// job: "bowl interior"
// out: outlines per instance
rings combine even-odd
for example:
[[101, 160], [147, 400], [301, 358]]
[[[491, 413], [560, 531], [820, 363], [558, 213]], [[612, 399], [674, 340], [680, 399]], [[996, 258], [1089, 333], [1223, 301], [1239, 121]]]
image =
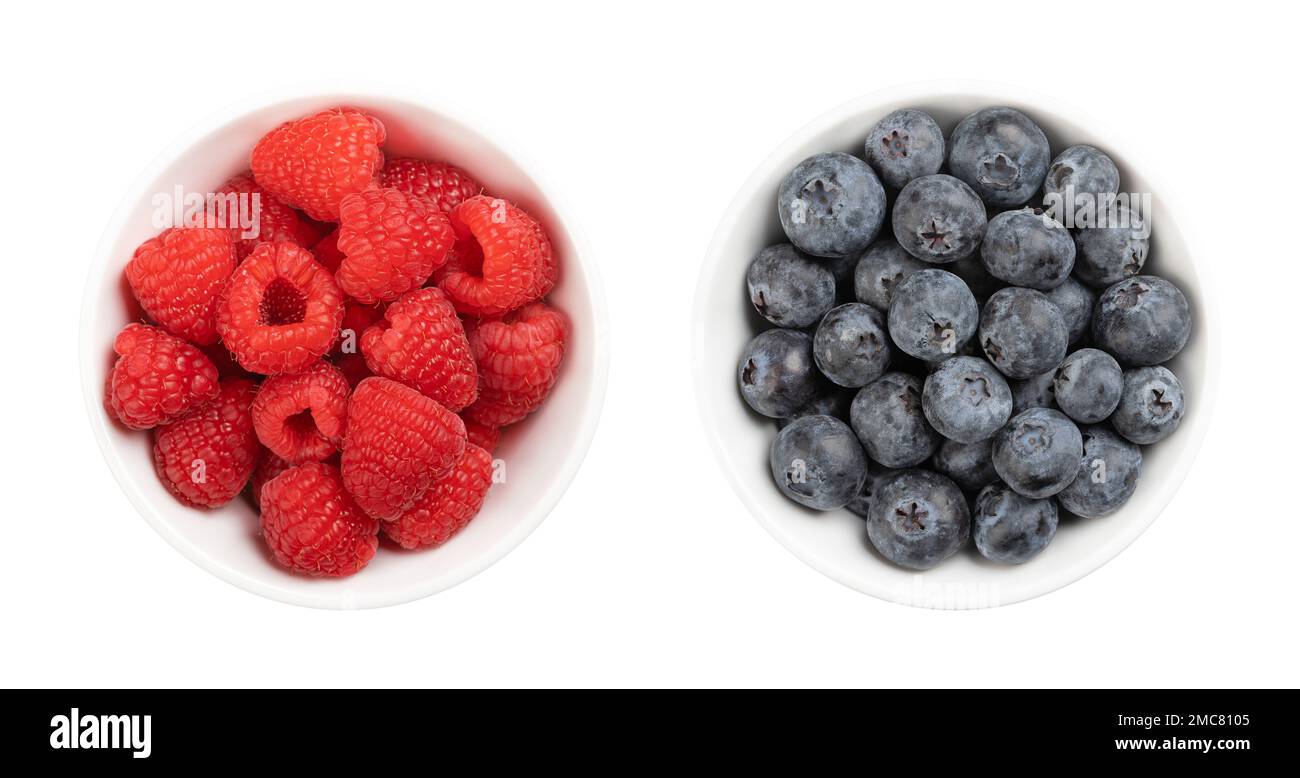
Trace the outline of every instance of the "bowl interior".
[[[91, 270], [82, 325], [83, 378], [93, 426], [110, 465], [137, 508], [167, 540], [199, 564], [238, 586], [282, 601], [318, 607], [374, 607], [398, 603], [440, 591], [482, 570], [522, 540], [546, 515], [567, 486], [587, 449], [600, 408], [604, 386], [603, 325], [597, 278], [571, 226], [555, 208], [555, 199], [514, 157], [470, 127], [424, 105], [402, 99], [359, 94], [338, 94], [292, 99], [251, 109], [181, 144], [142, 179], [123, 204]], [[158, 231], [151, 222], [155, 195], [183, 191], [207, 193], [246, 168], [255, 141], [278, 123], [342, 104], [364, 109], [383, 120], [388, 130], [385, 154], [447, 160], [467, 170], [491, 193], [516, 202], [545, 225], [561, 263], [561, 278], [548, 299], [570, 319], [571, 331], [561, 375], [545, 406], [526, 420], [507, 429], [495, 456], [504, 463], [505, 480], [493, 486], [481, 513], [450, 542], [434, 550], [407, 552], [385, 543], [371, 564], [357, 576], [339, 580], [314, 579], [289, 573], [272, 562], [259, 536], [255, 511], [243, 497], [218, 510], [202, 511], [181, 506], [164, 488], [152, 470], [151, 434], [124, 430], [108, 421], [101, 410], [102, 390], [112, 362], [111, 343], [116, 330], [139, 315], [121, 273], [135, 246]]]
[[[1137, 168], [1116, 137], [1087, 125], [1045, 99], [990, 85], [919, 85], [865, 97], [822, 116], [790, 139], [762, 164], [736, 197], [720, 225], [702, 272], [695, 312], [697, 393], [702, 417], [717, 456], [735, 491], [764, 526], [796, 555], [834, 579], [868, 594], [901, 603], [940, 608], [988, 607], [1023, 600], [1056, 589], [1092, 571], [1119, 552], [1155, 519], [1184, 477], [1202, 438], [1207, 419], [1211, 369], [1211, 322], [1196, 269], [1184, 239], [1153, 183]], [[1179, 432], [1162, 443], [1144, 447], [1144, 471], [1135, 495], [1119, 512], [1102, 519], [1064, 518], [1052, 544], [1034, 560], [1016, 567], [984, 561], [971, 547], [924, 574], [899, 568], [880, 557], [866, 540], [864, 522], [846, 510], [824, 513], [808, 510], [785, 499], [772, 483], [767, 458], [776, 425], [746, 408], [736, 386], [735, 367], [744, 343], [767, 326], [748, 302], [744, 276], [749, 261], [762, 247], [786, 241], [776, 217], [776, 194], [781, 179], [801, 160], [817, 152], [842, 151], [861, 157], [864, 139], [872, 125], [890, 111], [910, 107], [928, 111], [948, 134], [963, 116], [992, 104], [1019, 108], [1041, 125], [1050, 140], [1054, 155], [1072, 144], [1089, 143], [1107, 152], [1120, 168], [1122, 192], [1152, 193], [1152, 245], [1144, 271], [1168, 278], [1184, 291], [1196, 316], [1189, 344], [1169, 365], [1186, 388], [1187, 410]]]

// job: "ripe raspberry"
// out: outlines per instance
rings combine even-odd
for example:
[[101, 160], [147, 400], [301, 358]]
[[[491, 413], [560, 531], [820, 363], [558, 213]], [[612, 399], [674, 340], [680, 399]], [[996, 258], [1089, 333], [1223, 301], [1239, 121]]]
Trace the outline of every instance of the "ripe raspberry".
[[146, 429], [175, 420], [191, 409], [217, 396], [219, 389], [217, 370], [210, 360], [196, 347], [177, 338], [154, 326], [131, 323], [117, 334], [113, 349], [119, 357], [112, 370], [109, 381], [109, 402], [118, 420], [132, 429]]
[[178, 420], [155, 430], [153, 450], [155, 468], [164, 485], [182, 502], [190, 506], [214, 508], [230, 502], [244, 489], [257, 464], [260, 448], [253, 430], [251, 407], [256, 389], [255, 383], [246, 379], [232, 379], [221, 383], [217, 398], [194, 409]]
[[126, 267], [126, 277], [134, 295], [147, 315], [172, 334], [199, 345], [210, 345], [218, 340], [215, 322], [216, 304], [222, 290], [237, 263], [234, 243], [228, 230], [194, 227], [168, 229], [138, 246]]
[[343, 313], [343, 298], [333, 278], [304, 248], [288, 243], [267, 243], [259, 246], [234, 272], [218, 306], [217, 327], [225, 344], [244, 368], [257, 373], [272, 374], [300, 371], [329, 351], [338, 333]]
[[447, 163], [408, 158], [398, 158], [387, 161], [379, 175], [379, 186], [396, 189], [406, 194], [432, 200], [443, 213], [449, 213], [462, 202], [481, 193], [483, 188], [463, 170]]
[[[235, 240], [237, 255], [241, 260], [251, 254], [257, 245], [266, 242], [286, 241], [305, 247], [311, 246], [315, 239], [314, 228], [292, 208], [278, 200], [256, 182], [250, 173], [244, 173], [230, 179], [218, 189], [213, 200], [219, 200], [226, 214], [225, 224]], [[256, 208], [256, 237], [243, 237], [244, 229], [236, 219], [240, 217], [246, 218], [251, 214], [237, 209], [253, 207], [251, 195], [257, 195]], [[242, 203], [238, 200], [233, 200], [231, 196], [249, 195]]]
[[474, 445], [467, 445], [462, 456], [451, 470], [435, 481], [415, 502], [413, 506], [394, 521], [383, 522], [381, 528], [385, 535], [404, 548], [433, 547], [443, 544], [466, 525], [478, 513], [491, 486], [492, 472], [492, 457], [490, 453]]
[[480, 195], [465, 201], [451, 212], [451, 221], [457, 235], [457, 242], [446, 263], [436, 276], [437, 284], [461, 313], [473, 316], [498, 316], [544, 297], [555, 284], [558, 271], [552, 247], [541, 225], [525, 212], [503, 200]]
[[339, 205], [344, 196], [370, 188], [385, 159], [380, 148], [386, 137], [384, 125], [377, 119], [354, 109], [340, 108], [328, 110], [280, 125], [262, 138], [252, 151], [251, 166], [256, 182], [281, 201], [306, 212], [311, 218], [323, 221], [338, 221]]
[[566, 325], [562, 314], [545, 303], [540, 302], [528, 305], [500, 319], [487, 319], [466, 323], [467, 337], [479, 368], [479, 399], [465, 410], [466, 417], [482, 424], [498, 427], [517, 422], [540, 406], [555, 383], [564, 352]]
[[458, 411], [473, 402], [477, 395], [477, 368], [461, 323], [454, 308], [438, 289], [429, 288], [410, 292], [387, 307], [382, 320], [365, 330], [361, 337], [361, 349], [370, 371], [413, 387], [452, 411]]
[[302, 372], [272, 376], [264, 381], [257, 393], [252, 412], [257, 437], [271, 452], [293, 464], [324, 460], [333, 454], [341, 443], [346, 424], [349, 385], [343, 373], [329, 362], [319, 360]]
[[388, 520], [395, 519], [410, 508], [416, 498], [459, 459], [465, 447], [465, 430], [460, 419], [435, 401], [404, 385], [381, 376], [362, 380], [352, 395], [348, 411], [350, 421], [344, 439], [341, 462], [344, 483], [359, 505], [372, 517]]
[[462, 420], [465, 426], [468, 443], [481, 448], [491, 453], [495, 452], [500, 440], [502, 430], [498, 427], [484, 425], [467, 418], [462, 414]]
[[349, 385], [354, 390], [364, 379], [375, 375], [366, 363], [362, 353], [349, 353], [335, 356], [331, 359], [344, 375]]
[[254, 505], [260, 509], [260, 493], [263, 486], [272, 479], [294, 466], [263, 447], [261, 451], [261, 456], [250, 480], [251, 495]]
[[390, 301], [423, 285], [435, 269], [442, 266], [455, 239], [455, 234], [447, 217], [429, 201], [391, 189], [377, 189], [344, 197], [341, 204], [337, 248], [345, 255], [336, 274], [339, 285], [346, 293], [362, 303]]
[[332, 274], [336, 273], [345, 255], [337, 247], [338, 229], [334, 228], [312, 246], [312, 251], [317, 261], [329, 270]]
[[377, 550], [379, 522], [367, 516], [345, 490], [338, 470], [331, 465], [314, 462], [291, 468], [267, 482], [261, 489], [261, 525], [264, 537], [277, 562], [293, 571], [315, 576], [341, 577], [354, 574], [366, 566]]

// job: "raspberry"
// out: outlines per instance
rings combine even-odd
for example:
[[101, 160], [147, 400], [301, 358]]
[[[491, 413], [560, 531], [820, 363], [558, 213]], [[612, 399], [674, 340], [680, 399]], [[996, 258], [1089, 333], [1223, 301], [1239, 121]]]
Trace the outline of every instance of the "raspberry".
[[312, 251], [317, 261], [329, 270], [332, 274], [336, 273], [345, 255], [337, 247], [338, 229], [334, 228], [312, 246]]
[[495, 451], [500, 441], [501, 431], [499, 427], [484, 425], [467, 418], [462, 414], [462, 420], [465, 426], [468, 443], [481, 448], [491, 453]]
[[331, 465], [314, 462], [290, 468], [267, 482], [261, 489], [261, 524], [263, 535], [276, 561], [290, 570], [315, 576], [341, 577], [354, 574], [366, 566], [377, 550], [379, 522], [367, 516], [345, 490], [338, 470]]
[[441, 267], [456, 237], [447, 217], [429, 201], [391, 189], [377, 189], [343, 197], [336, 248], [345, 255], [336, 274], [339, 285], [345, 292], [362, 303], [390, 301], [424, 284], [436, 268]]
[[415, 502], [413, 506], [394, 521], [384, 522], [381, 528], [384, 534], [404, 548], [433, 547], [444, 543], [465, 526], [478, 513], [491, 486], [493, 460], [491, 454], [478, 446], [467, 445], [462, 456], [448, 472], [434, 482]]
[[466, 418], [490, 426], [503, 426], [520, 420], [540, 406], [556, 381], [563, 356], [566, 328], [563, 315], [543, 302], [528, 305], [500, 319], [487, 319], [466, 323], [467, 337], [479, 368], [479, 399], [465, 410]]
[[[250, 173], [243, 173], [230, 179], [217, 190], [215, 199], [221, 198], [226, 217], [225, 223], [235, 240], [238, 259], [246, 258], [260, 244], [266, 242], [287, 241], [306, 247], [312, 246], [315, 236], [313, 227], [292, 208], [278, 200], [255, 181]], [[242, 212], [237, 208], [253, 208], [251, 197], [242, 205], [229, 196], [240, 195], [257, 195], [257, 235], [253, 237], [243, 237], [244, 228], [235, 220]]]
[[157, 327], [132, 322], [117, 334], [113, 349], [119, 357], [112, 370], [109, 380], [109, 402], [118, 420], [132, 429], [146, 429], [175, 420], [191, 409], [217, 396], [219, 389], [217, 370], [210, 360], [196, 347], [169, 334]]
[[293, 464], [324, 460], [333, 454], [341, 443], [346, 423], [349, 385], [343, 373], [332, 364], [321, 360], [299, 373], [271, 376], [259, 388], [252, 412], [257, 438], [274, 454]]
[[155, 430], [153, 452], [155, 468], [164, 485], [182, 502], [190, 506], [214, 508], [230, 502], [243, 490], [255, 468], [260, 450], [253, 428], [251, 409], [256, 388], [252, 380], [232, 379], [221, 383], [217, 398], [194, 409], [178, 420]]
[[354, 389], [363, 380], [374, 375], [367, 364], [362, 354], [358, 353], [349, 353], [335, 356], [332, 361], [343, 373], [350, 387]]
[[234, 272], [218, 307], [217, 326], [223, 340], [241, 366], [253, 372], [271, 374], [300, 371], [329, 351], [339, 330], [343, 312], [342, 296], [333, 278], [305, 249], [290, 243], [263, 243]]
[[379, 186], [397, 189], [406, 194], [431, 200], [443, 213], [449, 213], [462, 202], [481, 193], [483, 188], [463, 170], [447, 163], [408, 158], [396, 158], [388, 161], [379, 174]]
[[460, 419], [435, 401], [404, 385], [383, 377], [372, 377], [362, 381], [353, 393], [348, 410], [349, 421], [342, 450], [341, 467], [347, 489], [366, 512], [376, 518], [393, 520], [410, 508], [415, 499], [458, 460], [465, 446], [465, 430]]
[[361, 349], [368, 366], [374, 373], [405, 383], [453, 411], [458, 411], [473, 402], [477, 395], [477, 368], [461, 323], [454, 308], [439, 290], [430, 288], [411, 292], [387, 307], [382, 320], [365, 330], [361, 337]]
[[210, 345], [218, 340], [215, 322], [216, 303], [224, 286], [237, 264], [234, 244], [228, 230], [193, 227], [168, 229], [138, 246], [126, 267], [125, 274], [134, 295], [147, 315], [172, 334], [199, 345]]
[[498, 316], [541, 298], [555, 285], [558, 271], [552, 247], [541, 225], [522, 210], [500, 199], [479, 195], [463, 202], [451, 212], [451, 221], [457, 235], [457, 242], [446, 263], [436, 276], [437, 284], [461, 313], [473, 316]]
[[283, 124], [266, 134], [252, 151], [251, 166], [257, 184], [285, 203], [305, 211], [311, 218], [323, 221], [336, 221], [339, 216], [339, 205], [344, 196], [370, 188], [385, 159], [380, 148], [387, 136], [384, 126], [379, 120], [354, 109], [341, 108], [328, 110]]
[[260, 508], [260, 493], [263, 486], [269, 481], [294, 466], [263, 447], [261, 456], [250, 480], [250, 489], [254, 505]]

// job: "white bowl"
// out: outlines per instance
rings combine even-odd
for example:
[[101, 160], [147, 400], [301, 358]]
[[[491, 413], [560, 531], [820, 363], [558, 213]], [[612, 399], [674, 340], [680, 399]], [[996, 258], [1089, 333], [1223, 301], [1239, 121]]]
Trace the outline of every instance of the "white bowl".
[[[1134, 166], [1139, 157], [1117, 135], [1042, 96], [998, 84], [944, 81], [911, 85], [873, 94], [834, 109], [803, 128], [765, 160], [737, 194], [719, 225], [700, 277], [694, 313], [694, 356], [699, 410], [718, 461], [740, 499], [771, 534], [806, 563], [839, 582], [873, 596], [905, 604], [943, 608], [977, 608], [1022, 601], [1055, 590], [1091, 572], [1119, 553], [1155, 520], [1187, 474], [1208, 425], [1217, 368], [1216, 330], [1211, 302], [1164, 190]], [[772, 482], [767, 457], [776, 426], [746, 408], [736, 385], [736, 367], [742, 347], [765, 326], [748, 301], [744, 279], [748, 263], [762, 247], [785, 240], [775, 212], [779, 181], [801, 160], [817, 152], [842, 151], [862, 157], [864, 137], [877, 120], [893, 110], [910, 107], [928, 111], [948, 133], [964, 115], [990, 105], [1008, 105], [1024, 111], [1046, 131], [1054, 154], [1075, 143], [1089, 143], [1106, 151], [1120, 168], [1122, 192], [1153, 192], [1152, 251], [1143, 271], [1169, 278], [1185, 292], [1195, 316], [1191, 340], [1170, 366], [1186, 388], [1187, 410], [1178, 433], [1159, 444], [1144, 448], [1144, 471], [1135, 494], [1119, 512], [1099, 520], [1064, 520], [1052, 544], [1034, 560], [1016, 567], [989, 563], [968, 550], [921, 574], [885, 561], [866, 541], [863, 521], [846, 510], [823, 513], [807, 510], [782, 497]]]
[[[224, 112], [175, 144], [135, 183], [109, 226], [89, 274], [81, 324], [80, 347], [84, 393], [96, 438], [119, 483], [138, 510], [161, 535], [199, 566], [246, 590], [284, 602], [322, 608], [364, 608], [391, 605], [427, 596], [466, 580], [506, 554], [540, 524], [564, 492], [585, 455], [599, 417], [607, 376], [607, 318], [596, 264], [554, 192], [544, 185], [532, 167], [484, 133], [419, 98], [406, 98], [367, 90], [270, 98]], [[158, 231], [151, 223], [152, 196], [182, 185], [187, 192], [210, 192], [232, 175], [247, 169], [251, 148], [264, 133], [282, 122], [342, 104], [363, 109], [384, 120], [389, 135], [383, 151], [389, 156], [418, 156], [449, 161], [469, 171], [490, 192], [516, 202], [545, 225], [561, 262], [560, 279], [548, 299], [566, 314], [572, 327], [561, 375], [545, 406], [522, 423], [508, 428], [496, 456], [506, 462], [506, 481], [493, 487], [480, 514], [449, 543], [434, 550], [404, 552], [385, 545], [364, 571], [346, 579], [317, 579], [289, 573], [271, 561], [257, 532], [256, 512], [241, 498], [216, 511], [187, 509], [166, 491], [153, 471], [150, 433], [126, 431], [108, 421], [101, 406], [114, 334], [137, 313], [121, 271], [137, 245]]]

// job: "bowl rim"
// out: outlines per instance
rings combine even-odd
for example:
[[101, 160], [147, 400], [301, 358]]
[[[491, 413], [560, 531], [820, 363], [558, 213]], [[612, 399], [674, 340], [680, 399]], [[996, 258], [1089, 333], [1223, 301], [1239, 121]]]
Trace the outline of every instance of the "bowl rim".
[[[78, 355], [84, 405], [99, 450], [118, 484], [136, 510], [159, 535], [194, 564], [232, 586], [280, 603], [330, 610], [388, 607], [414, 601], [451, 588], [486, 570], [514, 549], [546, 519], [570, 486], [590, 448], [603, 409], [608, 380], [610, 353], [609, 317], [604, 287], [590, 244], [574, 218], [568, 200], [535, 159], [484, 128], [486, 124], [433, 90], [412, 90], [375, 82], [334, 80], [263, 91], [210, 112], [192, 124], [148, 163], [127, 189], [102, 234], [87, 272], [78, 327]], [[186, 540], [138, 488], [109, 436], [111, 423], [103, 410], [103, 385], [96, 379], [94, 365], [103, 360], [103, 334], [95, 330], [95, 313], [101, 304], [94, 296], [99, 280], [113, 268], [113, 247], [129, 216], [160, 175], [206, 137], [247, 115], [285, 103], [316, 100], [341, 104], [371, 100], [410, 105], [437, 115], [470, 133], [524, 170], [572, 243], [575, 252], [565, 261], [585, 279], [585, 302], [592, 314], [589, 392], [570, 450], [555, 465], [549, 488], [539, 497], [530, 513], [473, 560], [431, 584], [392, 588], [379, 593], [365, 593], [326, 598], [309, 594], [306, 586], [272, 585], [231, 568], [221, 558]]]
[[[732, 198], [715, 231], [698, 277], [692, 316], [693, 332], [692, 353], [697, 412], [715, 458], [731, 489], [755, 520], [776, 540], [808, 566], [851, 589], [894, 604], [933, 608], [943, 607], [904, 599], [897, 586], [887, 584], [865, 585], [860, 580], [846, 576], [819, 557], [813, 548], [784, 531], [783, 522], [754, 494], [712, 411], [714, 366], [707, 359], [709, 323], [714, 317], [711, 301], [726, 259], [724, 253], [736, 226], [776, 167], [786, 166], [788, 157], [839, 123], [865, 113], [882, 113], [886, 104], [923, 103], [945, 94], [962, 94], [980, 98], [990, 105], [1006, 103], [1034, 106], [1054, 117], [1113, 139], [1107, 146], [1119, 150], [1141, 148], [1126, 135], [1045, 93], [1013, 84], [989, 80], [944, 78], [905, 83], [869, 92], [824, 111], [781, 142], [754, 170]], [[995, 603], [1000, 607], [1028, 601], [1067, 586], [1098, 570], [1129, 546], [1161, 515], [1188, 475], [1210, 425], [1219, 380], [1220, 338], [1212, 268], [1195, 260], [1196, 239], [1194, 225], [1174, 220], [1176, 232], [1187, 247], [1187, 261], [1196, 278], [1198, 329], [1204, 343], [1204, 369], [1197, 414], [1179, 430], [1183, 444], [1171, 478], [1162, 483], [1147, 514], [1131, 522], [1097, 553], [1074, 562], [1066, 572], [1044, 577], [1027, 594]], [[1183, 213], [1177, 193], [1162, 185], [1165, 178], [1146, 161], [1141, 162], [1141, 174], [1171, 214]], [[1136, 154], [1121, 154], [1121, 158], [1140, 159]], [[966, 609], [977, 605], [943, 609]]]

